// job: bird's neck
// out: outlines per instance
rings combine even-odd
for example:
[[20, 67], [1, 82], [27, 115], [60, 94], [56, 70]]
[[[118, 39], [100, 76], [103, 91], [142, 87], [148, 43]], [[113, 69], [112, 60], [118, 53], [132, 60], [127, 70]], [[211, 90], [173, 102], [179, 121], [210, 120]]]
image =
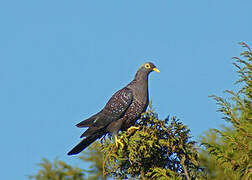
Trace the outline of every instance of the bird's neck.
[[148, 73], [146, 72], [138, 71], [135, 76], [134, 79], [136, 81], [140, 81], [138, 82], [145, 81], [143, 82], [147, 81], [148, 83]]
[[139, 92], [141, 93], [137, 94], [137, 97], [139, 97], [139, 99], [143, 99], [146, 102], [148, 102], [148, 73], [140, 71], [138, 71], [135, 76], [134, 80], [129, 84], [133, 85], [130, 87], [136, 90], [135, 92]]

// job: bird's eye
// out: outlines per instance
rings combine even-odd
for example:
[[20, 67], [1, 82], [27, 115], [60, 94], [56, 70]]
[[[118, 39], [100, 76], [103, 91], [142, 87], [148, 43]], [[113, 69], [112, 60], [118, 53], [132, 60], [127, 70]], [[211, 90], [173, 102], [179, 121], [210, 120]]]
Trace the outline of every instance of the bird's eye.
[[149, 69], [150, 67], [150, 65], [149, 64], [145, 64], [145, 68]]

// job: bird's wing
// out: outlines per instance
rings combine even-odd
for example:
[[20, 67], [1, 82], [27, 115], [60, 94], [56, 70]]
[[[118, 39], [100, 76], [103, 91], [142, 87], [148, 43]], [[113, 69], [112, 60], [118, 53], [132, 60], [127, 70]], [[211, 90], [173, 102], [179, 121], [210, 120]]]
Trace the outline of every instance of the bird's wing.
[[105, 126], [116, 120], [117, 120], [123, 116], [133, 100], [133, 94], [131, 90], [128, 88], [126, 87], [116, 92], [110, 99], [107, 103], [104, 108], [101, 112], [101, 119], [98, 118], [94, 123], [93, 125], [96, 126]]
[[93, 127], [89, 130], [93, 129], [93, 130], [97, 128], [98, 129], [102, 128], [106, 126], [112, 122], [118, 119], [123, 116], [133, 100], [133, 95], [132, 90], [130, 90], [130, 89], [126, 87], [118, 91], [112, 96], [103, 109], [98, 113], [88, 119], [81, 122], [77, 124], [77, 127]]

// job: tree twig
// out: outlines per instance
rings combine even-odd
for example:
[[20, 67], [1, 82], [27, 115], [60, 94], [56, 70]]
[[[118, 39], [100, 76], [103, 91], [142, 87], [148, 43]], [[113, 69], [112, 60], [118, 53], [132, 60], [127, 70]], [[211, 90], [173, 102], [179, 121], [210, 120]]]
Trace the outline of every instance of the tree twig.
[[184, 170], [185, 175], [187, 179], [187, 180], [191, 180], [191, 179], [188, 173], [187, 168], [184, 164], [185, 163], [181, 163], [182, 166]]

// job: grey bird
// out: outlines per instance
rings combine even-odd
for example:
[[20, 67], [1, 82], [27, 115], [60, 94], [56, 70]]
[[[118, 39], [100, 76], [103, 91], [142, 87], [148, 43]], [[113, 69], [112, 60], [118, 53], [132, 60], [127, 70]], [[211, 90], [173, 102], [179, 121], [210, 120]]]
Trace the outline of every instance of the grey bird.
[[92, 143], [96, 140], [109, 133], [113, 134], [115, 138], [116, 147], [119, 143], [123, 145], [117, 137], [120, 130], [138, 129], [132, 125], [134, 125], [137, 119], [139, 119], [142, 113], [145, 112], [149, 102], [148, 87], [148, 75], [153, 71], [160, 72], [152, 62], [146, 62], [139, 68], [133, 80], [126, 86], [120, 90], [115, 93], [110, 99], [102, 110], [96, 114], [85, 120], [75, 125], [80, 128], [87, 127], [89, 128], [80, 136], [85, 138], [70, 151], [67, 155], [72, 155], [80, 153], [82, 151]]

